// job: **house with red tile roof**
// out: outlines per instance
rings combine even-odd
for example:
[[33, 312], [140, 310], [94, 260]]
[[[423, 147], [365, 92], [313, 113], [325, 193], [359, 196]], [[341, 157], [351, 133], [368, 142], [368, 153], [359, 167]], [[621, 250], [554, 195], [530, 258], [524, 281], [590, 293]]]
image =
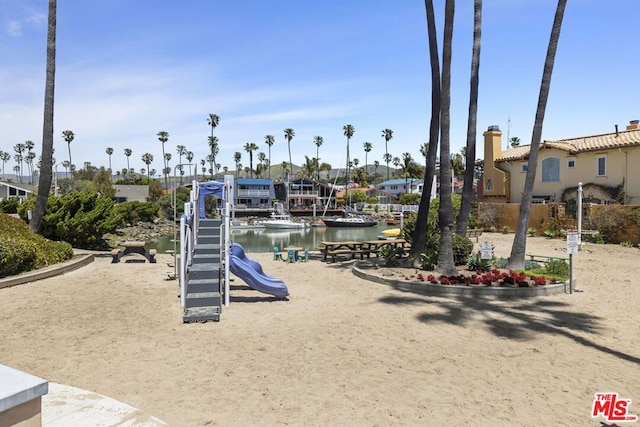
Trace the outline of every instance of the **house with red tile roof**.
[[[578, 183], [582, 183], [584, 200], [588, 202], [609, 204], [616, 203], [640, 205], [640, 126], [638, 120], [632, 120], [625, 130], [610, 133], [550, 141], [543, 141], [540, 145], [533, 195], [534, 202], [562, 202], [577, 198]], [[501, 138], [502, 134], [498, 126], [490, 126], [484, 134], [484, 172], [482, 181], [484, 201], [519, 203], [522, 200], [530, 150], [530, 145], [515, 146], [503, 151]]]

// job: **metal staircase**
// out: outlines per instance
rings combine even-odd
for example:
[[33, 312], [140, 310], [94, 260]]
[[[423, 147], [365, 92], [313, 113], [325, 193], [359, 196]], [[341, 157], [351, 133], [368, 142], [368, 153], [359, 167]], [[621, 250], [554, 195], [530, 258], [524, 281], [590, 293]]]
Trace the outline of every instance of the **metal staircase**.
[[222, 242], [221, 235], [222, 219], [199, 219], [197, 230], [197, 234], [186, 272], [186, 295], [183, 322], [187, 323], [194, 322], [219, 321], [222, 307], [221, 286], [223, 276], [221, 259], [222, 251]]

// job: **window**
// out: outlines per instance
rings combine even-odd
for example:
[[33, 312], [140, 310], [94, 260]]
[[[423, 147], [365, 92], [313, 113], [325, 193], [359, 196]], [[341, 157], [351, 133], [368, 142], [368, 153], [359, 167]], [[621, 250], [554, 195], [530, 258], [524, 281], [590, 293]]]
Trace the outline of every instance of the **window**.
[[575, 168], [575, 160], [572, 159], [567, 161], [567, 168]]
[[597, 176], [606, 176], [606, 156], [600, 156], [596, 158], [597, 164]]
[[525, 164], [521, 164], [521, 171], [522, 173], [526, 173], [528, 170], [528, 164], [524, 163]]
[[545, 159], [541, 163], [542, 169], [542, 173], [541, 177], [543, 182], [559, 182], [559, 165], [560, 163], [558, 158], [554, 157], [550, 157]]

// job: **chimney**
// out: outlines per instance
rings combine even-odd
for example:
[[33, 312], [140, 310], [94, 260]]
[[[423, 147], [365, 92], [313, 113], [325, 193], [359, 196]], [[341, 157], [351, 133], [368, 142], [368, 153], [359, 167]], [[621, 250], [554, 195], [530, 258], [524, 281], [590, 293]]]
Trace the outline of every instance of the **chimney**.
[[619, 131], [618, 126], [617, 124], [613, 125], [615, 126], [615, 133], [616, 139], [619, 135]]
[[640, 129], [640, 120], [636, 120], [631, 120], [629, 124], [628, 126], [627, 124], [626, 130], [635, 130]]

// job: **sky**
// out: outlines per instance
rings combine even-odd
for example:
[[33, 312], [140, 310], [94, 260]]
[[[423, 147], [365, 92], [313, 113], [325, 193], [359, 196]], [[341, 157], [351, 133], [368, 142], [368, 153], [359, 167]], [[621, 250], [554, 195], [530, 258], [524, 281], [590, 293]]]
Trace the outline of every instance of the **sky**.
[[[79, 169], [87, 161], [96, 166], [109, 166], [106, 147], [114, 148], [110, 167], [115, 171], [126, 167], [125, 147], [134, 151], [129, 162], [138, 171], [145, 166], [140, 157], [148, 152], [155, 156], [151, 168], [162, 171], [162, 146], [156, 135], [160, 130], [170, 133], [165, 149], [173, 154], [171, 165], [177, 164], [176, 145], [185, 145], [197, 162], [209, 153], [207, 139], [212, 132], [207, 122], [210, 112], [221, 117], [214, 133], [220, 141], [217, 162], [234, 170], [233, 153], [241, 152], [243, 166], [250, 166], [245, 144], [255, 142], [254, 169], [259, 151], [269, 155], [264, 135], [275, 135], [271, 156], [273, 166], [289, 160], [283, 129], [294, 128], [295, 136], [291, 142], [292, 162], [299, 165], [316, 156], [315, 135], [325, 139], [319, 150], [320, 161], [344, 168], [347, 142], [342, 127], [350, 123], [356, 130], [350, 142], [350, 156], [365, 165], [364, 141], [374, 145], [367, 162], [384, 164], [385, 143], [381, 130], [391, 128], [394, 133], [387, 150], [396, 158], [406, 152], [423, 165], [419, 147], [428, 140], [430, 113], [430, 70], [424, 1], [418, 0], [267, 0], [184, 0], [112, 0], [108, 1], [58, 0], [54, 143], [56, 164], [69, 159], [62, 131], [73, 130], [72, 159]], [[630, 120], [640, 119], [640, 96], [637, 89], [640, 0], [570, 0], [565, 12], [543, 130], [543, 141], [613, 132], [617, 123], [622, 130]], [[503, 132], [503, 141], [517, 136], [523, 145], [530, 142], [544, 60], [556, 5], [554, 0], [484, 0], [477, 130], [478, 158], [482, 157], [482, 132], [497, 124]], [[0, 0], [0, 149], [14, 154], [14, 146], [29, 139], [41, 153], [48, 2], [44, 0]], [[457, 153], [466, 142], [473, 15], [473, 1], [457, 1], [454, 30], [451, 99], [451, 150]], [[438, 30], [441, 34], [444, 21], [442, 0], [435, 0]], [[13, 159], [5, 167], [11, 172]]]

